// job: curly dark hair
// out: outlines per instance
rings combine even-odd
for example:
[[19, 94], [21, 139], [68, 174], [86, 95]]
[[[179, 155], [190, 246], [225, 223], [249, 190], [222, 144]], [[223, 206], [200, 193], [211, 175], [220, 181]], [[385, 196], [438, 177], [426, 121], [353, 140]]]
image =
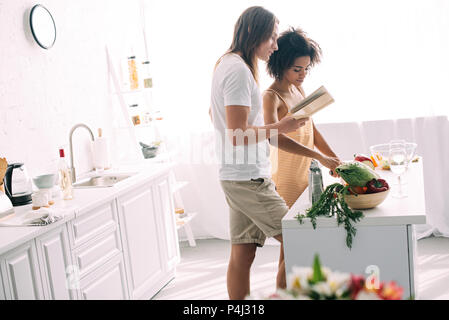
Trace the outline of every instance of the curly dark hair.
[[307, 37], [306, 33], [301, 29], [292, 27], [288, 30], [283, 32], [278, 39], [278, 50], [271, 55], [267, 64], [267, 71], [269, 75], [280, 81], [282, 78], [285, 71], [291, 67], [292, 67], [295, 60], [300, 57], [309, 56], [311, 60], [310, 67], [318, 64], [321, 60], [322, 51], [319, 45], [313, 40]]

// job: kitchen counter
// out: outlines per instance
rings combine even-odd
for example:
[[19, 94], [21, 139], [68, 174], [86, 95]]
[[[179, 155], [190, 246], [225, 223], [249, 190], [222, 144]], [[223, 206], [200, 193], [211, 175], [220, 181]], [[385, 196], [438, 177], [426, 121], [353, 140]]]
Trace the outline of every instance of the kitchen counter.
[[[0, 255], [23, 243], [47, 232], [81, 215], [96, 206], [112, 199], [118, 194], [124, 192], [128, 189], [135, 187], [142, 183], [163, 174], [172, 168], [173, 164], [167, 163], [150, 163], [145, 161], [138, 164], [122, 166], [118, 169], [107, 170], [100, 174], [92, 173], [83, 177], [99, 175], [105, 175], [123, 173], [134, 173], [131, 177], [119, 182], [111, 187], [94, 188], [74, 189], [74, 198], [71, 200], [57, 200], [51, 208], [62, 214], [63, 218], [49, 225], [45, 226], [4, 227], [0, 227]], [[25, 214], [31, 210], [32, 204], [23, 206], [14, 207], [15, 213], [17, 215]]]
[[[363, 210], [364, 217], [354, 225], [357, 231], [351, 249], [346, 246], [346, 232], [343, 225], [338, 226], [335, 217], [318, 217], [315, 230], [312, 225], [309, 218], [303, 218], [303, 225], [295, 218], [298, 213], [305, 213], [306, 208], [310, 208], [308, 189], [302, 194], [290, 209], [282, 221], [285, 261], [287, 274], [291, 271], [293, 266], [310, 266], [313, 262], [314, 255], [319, 254], [322, 264], [332, 270], [368, 276], [372, 274], [374, 269], [380, 281], [395, 281], [404, 288], [404, 298], [418, 295], [415, 285], [417, 276], [415, 272], [416, 240], [414, 225], [426, 223], [426, 218], [422, 158], [416, 163], [411, 163], [407, 172], [403, 175], [405, 179], [404, 189], [409, 196], [401, 199], [394, 198], [392, 194], [398, 186], [394, 183], [398, 180], [391, 171], [376, 170], [382, 178], [386, 179], [390, 186], [390, 192], [385, 201], [375, 208]], [[323, 172], [324, 186], [340, 181], [328, 175], [324, 168]]]

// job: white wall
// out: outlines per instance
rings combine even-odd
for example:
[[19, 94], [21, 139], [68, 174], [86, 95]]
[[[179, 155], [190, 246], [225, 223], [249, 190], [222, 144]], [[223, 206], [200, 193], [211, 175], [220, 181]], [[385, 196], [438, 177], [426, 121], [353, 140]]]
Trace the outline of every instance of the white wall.
[[[57, 163], [59, 146], [67, 147], [66, 154], [68, 158], [68, 145], [69, 131], [73, 125], [81, 122], [86, 124], [96, 133], [98, 127], [104, 128], [104, 135], [111, 135], [111, 98], [105, 47], [107, 43], [117, 55], [124, 54], [125, 49], [134, 37], [142, 37], [141, 20], [141, 0], [118, 1], [114, 0], [76, 0], [45, 0], [40, 3], [49, 9], [55, 20], [57, 27], [57, 37], [54, 47], [49, 50], [45, 50], [39, 47], [32, 37], [28, 22], [30, 10], [38, 2], [27, 0], [0, 0], [0, 156], [7, 158], [8, 162], [25, 162], [32, 176], [53, 169]], [[77, 144], [74, 152], [78, 173], [89, 170], [90, 160], [82, 161], [80, 154], [88, 152], [87, 131], [80, 130], [75, 133], [74, 140]]]

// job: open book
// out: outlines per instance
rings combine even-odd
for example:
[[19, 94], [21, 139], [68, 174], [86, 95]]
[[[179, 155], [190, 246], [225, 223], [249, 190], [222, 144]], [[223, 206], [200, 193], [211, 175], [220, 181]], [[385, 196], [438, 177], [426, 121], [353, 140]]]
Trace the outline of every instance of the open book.
[[322, 86], [316, 90], [311, 94], [291, 109], [290, 112], [295, 119], [299, 119], [309, 117], [330, 104], [334, 102], [334, 100], [324, 86]]

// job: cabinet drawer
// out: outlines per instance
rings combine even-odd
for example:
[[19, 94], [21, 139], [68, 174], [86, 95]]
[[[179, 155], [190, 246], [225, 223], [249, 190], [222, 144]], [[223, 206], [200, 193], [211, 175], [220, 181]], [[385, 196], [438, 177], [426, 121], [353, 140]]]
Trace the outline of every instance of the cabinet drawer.
[[120, 241], [117, 230], [113, 230], [95, 238], [83, 245], [73, 251], [74, 260], [79, 270], [79, 274], [81, 278], [93, 270], [106, 262], [112, 257], [121, 252], [121, 248]]
[[101, 205], [85, 213], [81, 216], [73, 220], [69, 224], [69, 228], [72, 246], [75, 248], [108, 230], [117, 230], [117, 217], [115, 204], [115, 200]]
[[81, 299], [86, 300], [122, 300], [129, 299], [127, 290], [125, 270], [124, 269], [123, 258], [122, 253], [114, 257], [100, 268], [91, 273], [80, 281], [80, 287]]

